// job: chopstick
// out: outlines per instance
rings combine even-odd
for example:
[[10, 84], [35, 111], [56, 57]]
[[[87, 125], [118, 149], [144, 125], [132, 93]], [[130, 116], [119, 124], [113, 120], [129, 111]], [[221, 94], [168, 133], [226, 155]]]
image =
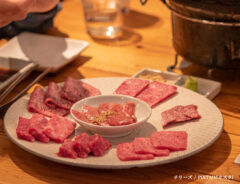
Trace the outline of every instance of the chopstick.
[[0, 96], [0, 102], [2, 102], [5, 98], [19, 83], [30, 73], [37, 67], [37, 64], [35, 63], [31, 63], [29, 64], [20, 70], [17, 74], [15, 78], [17, 79], [11, 83]]
[[51, 68], [46, 68], [41, 74], [24, 89], [19, 93], [14, 98], [8, 102], [0, 106], [0, 111], [6, 110], [6, 108], [7, 108], [20, 97], [28, 90], [36, 83], [40, 80], [53, 69]]

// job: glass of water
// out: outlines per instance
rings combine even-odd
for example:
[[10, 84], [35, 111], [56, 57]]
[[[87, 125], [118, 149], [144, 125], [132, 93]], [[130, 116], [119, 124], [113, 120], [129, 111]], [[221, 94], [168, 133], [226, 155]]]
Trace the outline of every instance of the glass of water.
[[84, 10], [86, 26], [88, 32], [93, 38], [102, 39], [113, 39], [118, 37], [121, 36], [123, 27], [123, 14], [128, 7], [127, 7], [129, 3], [129, 0], [82, 0], [82, 2]]

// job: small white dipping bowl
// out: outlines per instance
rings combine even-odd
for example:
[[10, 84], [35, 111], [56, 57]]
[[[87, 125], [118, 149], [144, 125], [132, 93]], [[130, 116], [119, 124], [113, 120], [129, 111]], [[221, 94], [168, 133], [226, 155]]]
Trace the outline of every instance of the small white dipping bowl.
[[[98, 96], [95, 96], [86, 98], [77, 102], [72, 106], [70, 111], [73, 118], [82, 126], [86, 129], [93, 133], [96, 133], [105, 137], [119, 137], [124, 136], [129, 134], [135, 129], [140, 126], [150, 118], [152, 111], [151, 107], [146, 103], [145, 102], [133, 97], [122, 95], [102, 95]], [[72, 110], [75, 110], [80, 112], [82, 110], [82, 106], [85, 104], [89, 106], [93, 106], [97, 107], [98, 106], [102, 103], [116, 103], [123, 104], [127, 102], [132, 102], [136, 104], [136, 106], [135, 115], [137, 119], [137, 122], [128, 125], [116, 126], [102, 126], [96, 125], [86, 122], [83, 121], [79, 119], [73, 114]]]

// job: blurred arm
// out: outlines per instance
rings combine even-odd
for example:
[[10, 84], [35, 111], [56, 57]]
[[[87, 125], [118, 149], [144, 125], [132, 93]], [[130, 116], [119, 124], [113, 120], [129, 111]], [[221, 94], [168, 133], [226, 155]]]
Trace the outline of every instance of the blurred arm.
[[16, 21], [25, 19], [28, 13], [33, 12], [45, 12], [50, 10], [55, 7], [59, 0], [0, 0], [0, 27], [2, 27], [12, 22], [12, 21]]

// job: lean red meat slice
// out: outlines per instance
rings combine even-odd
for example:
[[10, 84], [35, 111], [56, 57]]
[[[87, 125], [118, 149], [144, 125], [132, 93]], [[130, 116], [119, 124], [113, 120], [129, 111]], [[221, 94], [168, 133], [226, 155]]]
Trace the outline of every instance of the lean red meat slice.
[[86, 117], [84, 113], [74, 110], [72, 110], [73, 115], [79, 119], [85, 122], [91, 123], [91, 121]]
[[24, 117], [19, 117], [18, 125], [16, 131], [17, 135], [19, 139], [23, 139], [31, 142], [35, 141], [35, 139], [29, 132], [30, 119], [22, 118]]
[[92, 86], [88, 84], [78, 80], [76, 80], [70, 77], [68, 77], [64, 84], [62, 96], [64, 98], [71, 101], [71, 102], [75, 102], [87, 97], [99, 95], [101, 95], [101, 91]]
[[171, 151], [175, 151], [186, 150], [187, 146], [187, 132], [183, 131], [162, 131], [158, 132], [155, 132], [151, 134], [150, 139], [152, 144], [155, 148], [162, 149], [168, 149]]
[[62, 145], [60, 146], [59, 150], [60, 151], [56, 154], [61, 157], [66, 157], [76, 159], [78, 155], [77, 154], [73, 147], [75, 143], [75, 141], [73, 141], [70, 139], [66, 139]]
[[89, 141], [89, 146], [91, 150], [93, 155], [96, 156], [101, 156], [111, 147], [111, 143], [106, 139], [97, 134], [94, 134], [91, 138], [90, 143]]
[[134, 97], [140, 93], [141, 91], [149, 85], [149, 81], [148, 80], [138, 79], [128, 79], [126, 80], [122, 83], [120, 85], [115, 91], [114, 93], [117, 94], [126, 95]]
[[43, 132], [47, 125], [48, 125], [48, 121], [43, 115], [39, 114], [33, 114], [32, 118], [30, 119], [29, 132], [34, 138], [42, 142], [46, 143], [50, 141], [50, 140]]
[[170, 152], [168, 149], [158, 149], [154, 147], [153, 146], [150, 140], [150, 138], [138, 137], [139, 138], [135, 138], [133, 142], [133, 145], [135, 153], [142, 154], [153, 154], [155, 156], [168, 156]]
[[82, 108], [81, 112], [74, 110], [72, 110], [72, 113], [79, 119], [85, 122], [91, 123], [92, 120], [99, 115], [98, 110], [98, 108], [96, 107], [89, 106], [85, 104], [84, 104]]
[[135, 114], [136, 104], [135, 103], [127, 102], [129, 103], [125, 103], [123, 106], [123, 111], [128, 115], [131, 117], [133, 117], [134, 116], [135, 118]]
[[195, 105], [191, 105], [183, 106], [179, 105], [165, 111], [161, 113], [163, 123], [163, 127], [165, 127], [167, 124], [177, 122], [181, 122], [190, 120], [195, 119], [199, 119], [202, 117], [198, 114], [197, 110], [197, 106]]
[[163, 101], [169, 97], [176, 93], [178, 87], [167, 84], [155, 81], [153, 81], [136, 97], [144, 101], [150, 105], [152, 107]]
[[90, 146], [89, 148], [90, 139], [89, 135], [87, 133], [83, 133], [79, 135], [75, 138], [75, 143], [73, 147], [76, 152], [77, 152], [78, 156], [78, 157], [83, 158], [87, 158], [89, 154], [91, 151]]
[[119, 126], [131, 124], [137, 121], [135, 120], [137, 119], [131, 118], [133, 117], [125, 116], [127, 115], [123, 112], [118, 112], [120, 113], [113, 114], [108, 117], [107, 124], [109, 124], [111, 126]]
[[45, 104], [49, 106], [50, 107], [54, 108], [57, 107], [69, 110], [71, 107], [73, 103], [68, 100], [65, 99], [61, 97], [62, 90], [61, 89], [56, 83], [52, 82], [50, 82], [48, 86], [48, 89], [46, 95]]
[[103, 103], [99, 105], [98, 109], [99, 113], [104, 113], [102, 112], [110, 111], [114, 112], [111, 116], [110, 114], [106, 123], [112, 126], [118, 126], [131, 124], [135, 122], [136, 122], [136, 117], [134, 116], [135, 112], [135, 106], [137, 106], [133, 103], [129, 102], [129, 103], [122, 104], [108, 103]]
[[149, 160], [154, 158], [154, 155], [152, 154], [141, 154], [135, 153], [133, 145], [133, 143], [120, 143], [119, 145], [118, 143], [117, 150], [117, 154], [118, 158], [122, 161], [141, 160]]
[[58, 108], [51, 108], [47, 106], [44, 102], [45, 98], [45, 93], [43, 89], [41, 87], [37, 86], [36, 86], [30, 97], [29, 104], [28, 102], [28, 107], [27, 107], [29, 112], [33, 112], [42, 114], [46, 116], [51, 117], [55, 115], [65, 116], [66, 115], [69, 113], [69, 110]]
[[46, 136], [58, 143], [60, 143], [64, 142], [65, 139], [72, 134], [75, 129], [76, 125], [76, 123], [65, 118], [61, 116], [54, 116], [49, 120], [48, 125], [43, 132]]

